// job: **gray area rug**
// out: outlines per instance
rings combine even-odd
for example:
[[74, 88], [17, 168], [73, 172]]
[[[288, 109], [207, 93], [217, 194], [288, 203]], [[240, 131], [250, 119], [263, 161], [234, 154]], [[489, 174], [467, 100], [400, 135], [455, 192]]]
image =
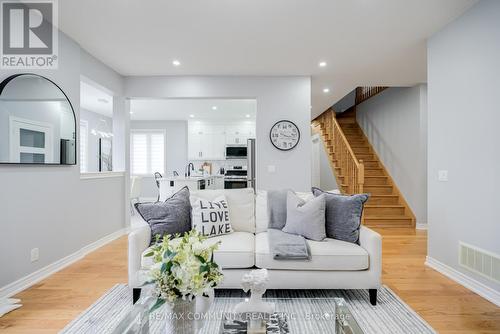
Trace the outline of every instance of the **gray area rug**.
[[[436, 333], [432, 328], [393, 292], [388, 287], [384, 286], [378, 292], [378, 302], [376, 306], [369, 304], [368, 290], [271, 290], [266, 293], [266, 298], [325, 298], [340, 297], [345, 299], [348, 306], [355, 319], [366, 334], [413, 334]], [[104, 333], [111, 333], [120, 321], [132, 307], [132, 292], [125, 284], [118, 284], [110, 290], [77, 318], [65, 327], [61, 332], [65, 334]], [[240, 290], [216, 290], [216, 296], [223, 299], [216, 299], [214, 310], [226, 313], [246, 295]], [[214, 321], [207, 324], [200, 333], [217, 334], [220, 323]], [[308, 325], [305, 321], [301, 326], [301, 332], [296, 334], [313, 333], [313, 331], [307, 331]], [[152, 324], [150, 333], [164, 333], [164, 329], [160, 328]], [[300, 304], [293, 309], [300, 312]]]

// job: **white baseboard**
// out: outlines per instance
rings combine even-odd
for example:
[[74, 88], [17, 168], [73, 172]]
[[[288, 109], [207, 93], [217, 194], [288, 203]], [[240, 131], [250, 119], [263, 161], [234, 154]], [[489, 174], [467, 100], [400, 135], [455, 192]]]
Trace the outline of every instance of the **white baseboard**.
[[123, 228], [104, 237], [82, 248], [74, 253], [67, 256], [18, 280], [0, 288], [0, 298], [8, 298], [24, 290], [75, 262], [81, 259], [89, 253], [122, 236], [129, 232], [129, 228]]
[[437, 271], [470, 290], [474, 292], [496, 305], [500, 307], [500, 292], [493, 289], [474, 279], [451, 267], [431, 257], [427, 256], [425, 264], [429, 267]]
[[416, 229], [423, 230], [427, 230], [428, 228], [428, 224], [426, 223], [417, 223], [416, 225]]

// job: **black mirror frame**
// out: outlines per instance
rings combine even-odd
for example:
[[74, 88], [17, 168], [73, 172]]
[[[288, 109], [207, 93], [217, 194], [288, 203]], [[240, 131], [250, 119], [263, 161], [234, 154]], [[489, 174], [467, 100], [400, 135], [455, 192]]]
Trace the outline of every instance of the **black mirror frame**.
[[0, 84], [0, 96], [7, 85], [13, 80], [18, 77], [27, 75], [32, 76], [38, 77], [44, 79], [48, 81], [58, 88], [65, 97], [69, 104], [71, 108], [73, 115], [75, 134], [75, 156], [74, 163], [69, 164], [53, 163], [26, 163], [4, 162], [0, 162], [0, 165], [14, 165], [37, 166], [73, 166], [77, 165], [78, 159], [77, 153], [78, 153], [77, 147], [78, 139], [78, 134], [76, 118], [75, 112], [72, 104], [70, 100], [66, 94], [55, 82], [48, 78], [37, 74], [31, 73], [21, 73], [12, 75], [3, 80]]

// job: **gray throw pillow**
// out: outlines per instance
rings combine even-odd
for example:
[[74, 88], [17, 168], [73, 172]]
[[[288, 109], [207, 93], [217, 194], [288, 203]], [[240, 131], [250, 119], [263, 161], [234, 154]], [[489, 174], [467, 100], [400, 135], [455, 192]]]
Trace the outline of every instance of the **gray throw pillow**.
[[316, 196], [326, 195], [326, 233], [327, 237], [354, 243], [359, 243], [359, 232], [361, 224], [361, 220], [364, 204], [369, 199], [369, 194], [342, 195], [326, 192], [317, 188], [312, 188], [312, 192]]
[[169, 198], [163, 202], [147, 203], [136, 203], [135, 206], [137, 210], [142, 217], [150, 226], [152, 235], [151, 240], [151, 244], [155, 244], [157, 236], [159, 236], [160, 240], [165, 236], [170, 237], [176, 233], [183, 234], [191, 230], [191, 214], [190, 193], [188, 188], [184, 187]]
[[325, 195], [321, 195], [306, 202], [302, 199], [292, 192], [287, 192], [287, 209], [286, 224], [282, 230], [283, 232], [300, 235], [310, 240], [321, 241], [326, 238], [325, 223]]

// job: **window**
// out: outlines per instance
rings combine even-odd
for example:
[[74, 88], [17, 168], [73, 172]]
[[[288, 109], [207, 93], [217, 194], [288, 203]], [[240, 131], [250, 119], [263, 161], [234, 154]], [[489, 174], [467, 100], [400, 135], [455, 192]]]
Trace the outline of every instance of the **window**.
[[164, 175], [165, 167], [165, 134], [163, 131], [133, 130], [131, 134], [131, 175], [150, 175], [158, 172]]
[[81, 173], [84, 173], [88, 171], [88, 122], [86, 121], [81, 120], [80, 123], [80, 169]]

